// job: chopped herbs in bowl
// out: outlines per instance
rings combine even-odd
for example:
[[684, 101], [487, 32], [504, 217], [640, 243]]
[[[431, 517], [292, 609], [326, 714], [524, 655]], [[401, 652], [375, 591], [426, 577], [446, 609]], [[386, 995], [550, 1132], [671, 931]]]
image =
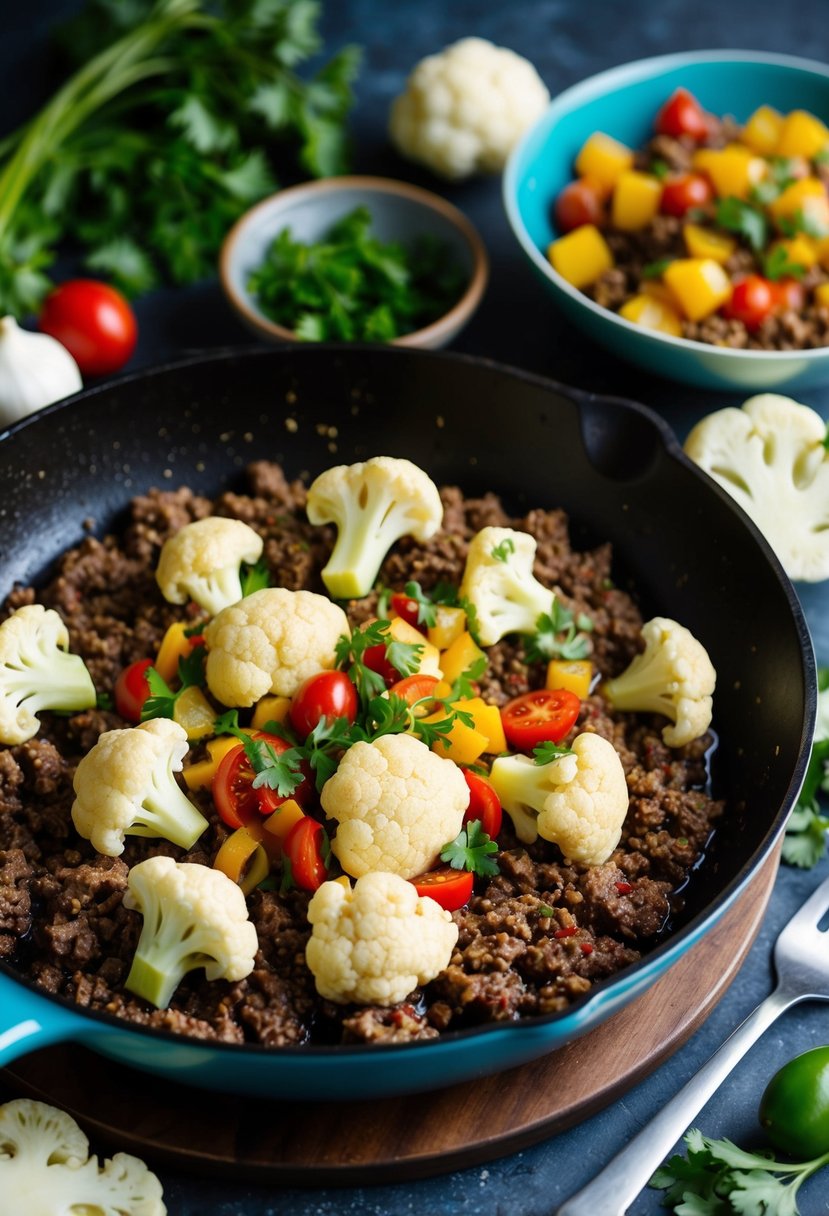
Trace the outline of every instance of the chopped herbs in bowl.
[[264, 201], [242, 217], [226, 239], [221, 261], [222, 286], [241, 319], [262, 336], [272, 340], [392, 342], [401, 345], [440, 347], [453, 339], [475, 310], [485, 287], [488, 268], [484, 244], [464, 215], [440, 197], [403, 182], [355, 177], [314, 182], [288, 189]]

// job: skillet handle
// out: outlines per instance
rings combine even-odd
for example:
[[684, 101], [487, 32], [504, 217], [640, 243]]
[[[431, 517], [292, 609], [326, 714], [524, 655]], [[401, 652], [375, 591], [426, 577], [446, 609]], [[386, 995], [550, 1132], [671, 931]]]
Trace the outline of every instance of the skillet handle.
[[78, 1037], [78, 1015], [45, 996], [31, 990], [22, 982], [0, 972], [0, 1068], [18, 1057], [53, 1043]]

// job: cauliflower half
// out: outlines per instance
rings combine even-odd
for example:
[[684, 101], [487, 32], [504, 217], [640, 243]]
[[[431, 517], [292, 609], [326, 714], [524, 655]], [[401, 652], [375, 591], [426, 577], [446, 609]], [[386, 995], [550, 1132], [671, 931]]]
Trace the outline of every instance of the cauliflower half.
[[191, 599], [212, 616], [242, 598], [240, 563], [255, 564], [262, 555], [263, 540], [253, 529], [240, 520], [213, 516], [188, 523], [162, 545], [155, 579], [165, 599], [174, 604], [182, 604]]
[[622, 764], [612, 744], [598, 734], [582, 733], [573, 740], [572, 753], [542, 765], [523, 755], [496, 758], [489, 777], [521, 840], [531, 844], [539, 836], [557, 845], [567, 861], [599, 866], [609, 858], [619, 841], [629, 802], [627, 784]]
[[304, 590], [294, 591], [283, 588], [267, 588], [256, 592], [221, 611], [206, 627], [204, 633], [207, 646], [206, 679], [211, 693], [223, 704], [230, 707], [249, 707], [269, 693], [291, 697], [307, 677], [334, 666], [336, 642], [341, 635], [350, 636], [348, 621], [342, 609], [324, 596]]
[[370, 743], [358, 742], [348, 749], [335, 774], [324, 785], [320, 799], [327, 816], [340, 822], [331, 848], [347, 873], [358, 878], [372, 871], [387, 871], [408, 879], [429, 870], [444, 845], [458, 836], [469, 801], [469, 790], [461, 770], [453, 761], [436, 756], [424, 743], [409, 734], [385, 735]]
[[544, 586], [533, 576], [533, 566], [537, 543], [530, 534], [507, 528], [489, 526], [479, 530], [470, 543], [459, 596], [467, 599], [475, 608], [478, 640], [488, 647], [510, 633], [532, 633], [536, 631], [539, 615], [552, 612], [554, 592]]
[[605, 683], [603, 691], [615, 707], [622, 710], [659, 713], [671, 719], [673, 725], [663, 728], [662, 737], [667, 746], [680, 747], [703, 735], [710, 725], [712, 716], [712, 697], [716, 682], [716, 672], [704, 647], [685, 627], [670, 619], [658, 617], [647, 622], [642, 629], [642, 637], [646, 644], [646, 650], [637, 656], [620, 676]]
[[38, 712], [43, 709], [60, 710], [79, 710], [93, 707], [96, 703], [96, 692], [90, 676], [81, 657], [67, 652], [69, 637], [67, 627], [57, 612], [37, 604], [21, 606], [0, 625], [0, 743], [20, 744], [33, 737], [39, 730]]
[[788, 398], [774, 394], [761, 394], [746, 401], [741, 408], [728, 407], [710, 414], [695, 426], [684, 443], [685, 452], [732, 496], [763, 533], [791, 579], [813, 582], [829, 579], [829, 451], [825, 448], [826, 425], [815, 411]]
[[417, 986], [430, 982], [448, 965], [459, 934], [451, 916], [432, 899], [419, 897], [414, 886], [394, 873], [376, 872], [362, 876], [351, 890], [337, 881], [324, 882], [311, 899], [307, 915], [313, 931], [306, 948], [306, 959], [321, 997], [340, 1003], [352, 1002], [390, 1006], [404, 999]]
[[478, 172], [500, 172], [517, 141], [548, 105], [550, 94], [531, 63], [516, 53], [477, 37], [468, 37], [421, 61], [410, 74], [404, 93], [394, 100], [390, 115], [390, 135], [401, 153], [449, 179], [462, 179]]

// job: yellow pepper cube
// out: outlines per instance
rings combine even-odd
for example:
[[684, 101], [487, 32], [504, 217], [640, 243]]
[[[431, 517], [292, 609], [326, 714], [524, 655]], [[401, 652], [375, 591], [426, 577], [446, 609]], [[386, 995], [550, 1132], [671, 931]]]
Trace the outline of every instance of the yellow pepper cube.
[[578, 154], [575, 164], [577, 174], [581, 177], [589, 178], [596, 182], [609, 193], [622, 173], [632, 168], [634, 160], [634, 154], [630, 148], [603, 132], [596, 132], [588, 138]]
[[648, 294], [639, 294], [629, 299], [619, 310], [619, 315], [637, 325], [675, 336], [681, 336], [682, 328], [681, 319], [674, 308], [667, 301]]
[[694, 168], [707, 174], [711, 181], [716, 194], [720, 197], [736, 197], [742, 199], [748, 198], [750, 192], [768, 173], [768, 163], [761, 157], [756, 156], [751, 149], [739, 144], [731, 144], [721, 149], [701, 149], [694, 153], [692, 164]]
[[829, 310], [829, 283], [821, 283], [815, 287], [814, 292], [815, 303], [820, 307]]
[[287, 798], [261, 825], [263, 832], [263, 841], [266, 845], [284, 841], [293, 826], [304, 818], [305, 814], [300, 805], [292, 798]]
[[683, 227], [683, 237], [689, 256], [693, 258], [710, 258], [724, 265], [733, 254], [736, 248], [736, 240], [719, 232], [690, 223], [686, 223]]
[[787, 262], [809, 269], [817, 264], [819, 255], [818, 243], [804, 234], [798, 234], [795, 238], [776, 241], [770, 248], [770, 254], [779, 248], [785, 251]]
[[664, 275], [665, 280], [678, 302], [685, 316], [692, 321], [700, 320], [716, 311], [730, 298], [732, 287], [728, 276], [722, 266], [712, 259], [676, 259], [666, 269]]
[[417, 671], [423, 674], [433, 675], [439, 678], [442, 673], [438, 648], [426, 639], [423, 633], [410, 624], [403, 617], [397, 617], [391, 620], [387, 635], [390, 641], [395, 641], [418, 646], [422, 649], [419, 656]]
[[547, 252], [548, 259], [555, 270], [568, 282], [580, 289], [593, 283], [615, 264], [612, 253], [597, 226], [584, 225], [551, 243]]
[[290, 698], [283, 696], [269, 695], [262, 698], [256, 705], [251, 721], [251, 728], [261, 731], [268, 722], [274, 722], [281, 725], [286, 722], [291, 704]]
[[769, 211], [775, 220], [796, 216], [798, 212], [803, 212], [815, 202], [825, 202], [827, 198], [826, 189], [822, 181], [814, 177], [806, 177], [792, 183], [781, 192], [769, 205]]
[[816, 240], [816, 247], [819, 264], [825, 269], [829, 269], [829, 236]]
[[435, 624], [428, 627], [427, 635], [429, 642], [440, 650], [444, 650], [464, 632], [466, 627], [466, 613], [462, 608], [445, 605], [437, 605], [435, 611]]
[[497, 706], [487, 703], [481, 697], [476, 697], [454, 703], [455, 707], [471, 714], [473, 719], [475, 729], [487, 737], [488, 745], [485, 749], [486, 752], [496, 754], [507, 750], [507, 744], [503, 728], [500, 711]]
[[769, 157], [775, 154], [783, 130], [784, 118], [778, 111], [766, 104], [758, 108], [749, 118], [741, 132], [741, 140], [753, 151], [761, 156]]
[[582, 700], [588, 696], [593, 675], [593, 666], [589, 660], [559, 660], [553, 659], [548, 664], [545, 685], [549, 690], [564, 689], [572, 692]]
[[224, 755], [240, 745], [240, 741], [235, 736], [227, 735], [210, 740], [206, 745], [210, 757], [184, 768], [182, 774], [188, 789], [193, 790], [210, 787], [220, 762]]
[[173, 713], [173, 720], [186, 731], [187, 738], [192, 742], [213, 734], [216, 715], [216, 710], [209, 702], [200, 688], [196, 686], [188, 686], [176, 698]]
[[193, 647], [190, 639], [184, 632], [193, 626], [179, 620], [168, 627], [162, 640], [154, 663], [154, 667], [166, 682], [169, 683], [177, 676], [179, 660], [189, 655]]
[[440, 656], [440, 668], [444, 679], [450, 686], [479, 659], [485, 657], [483, 652], [477, 645], [469, 632], [465, 630]]
[[829, 128], [816, 116], [804, 110], [794, 110], [785, 117], [776, 149], [776, 155], [783, 157], [801, 157], [810, 160], [823, 150], [829, 142]]
[[634, 170], [626, 170], [619, 175], [614, 188], [611, 206], [611, 219], [614, 226], [622, 230], [633, 231], [647, 227], [658, 213], [662, 192], [662, 183], [654, 176]]
[[[431, 750], [441, 757], [448, 758], [460, 765], [472, 765], [488, 750], [489, 740], [486, 735], [456, 719], [449, 731], [433, 742]], [[426, 718], [426, 722], [439, 721], [446, 717], [443, 710]]]

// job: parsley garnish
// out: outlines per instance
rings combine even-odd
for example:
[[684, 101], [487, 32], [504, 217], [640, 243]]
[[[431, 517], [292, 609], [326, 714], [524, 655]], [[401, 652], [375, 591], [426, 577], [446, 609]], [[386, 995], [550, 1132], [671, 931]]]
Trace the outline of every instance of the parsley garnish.
[[491, 876], [499, 873], [498, 863], [491, 859], [491, 854], [498, 852], [498, 844], [489, 837], [482, 829], [481, 820], [473, 820], [463, 827], [455, 839], [444, 846], [439, 857], [453, 868], [459, 870], [468, 870], [483, 876]]
[[761, 258], [763, 273], [768, 280], [776, 281], [783, 277], [801, 278], [806, 273], [806, 268], [803, 264], [791, 261], [788, 253], [783, 245], [777, 245]]
[[670, 166], [666, 161], [660, 158], [653, 158], [650, 163], [650, 173], [660, 180], [664, 180], [670, 175]]
[[154, 667], [148, 667], [145, 673], [150, 693], [141, 710], [141, 722], [162, 717], [173, 718], [176, 700], [186, 688], [196, 686], [205, 687], [204, 663], [206, 652], [205, 646], [197, 646], [187, 655], [179, 660], [178, 671], [180, 686], [175, 692], [167, 683]]
[[362, 707], [366, 708], [371, 700], [386, 690], [385, 677], [364, 662], [366, 651], [373, 647], [384, 646], [384, 659], [403, 677], [414, 673], [418, 668], [423, 649], [422, 645], [397, 641], [389, 638], [390, 620], [376, 620], [355, 631], [350, 638], [343, 635], [338, 639], [335, 648], [336, 665], [348, 675], [358, 692]]
[[645, 264], [642, 268], [641, 274], [644, 279], [658, 278], [662, 276], [667, 268], [670, 266], [673, 259], [669, 258], [662, 259]]
[[293, 877], [292, 865], [287, 854], [283, 854], [281, 861], [282, 871], [279, 887], [279, 894], [283, 896], [296, 888], [296, 883]]
[[260, 559], [255, 565], [243, 565], [240, 578], [243, 598], [248, 596], [259, 590], [265, 589], [271, 586], [270, 571], [264, 559]]
[[542, 662], [555, 658], [570, 660], [584, 659], [592, 647], [588, 635], [595, 628], [590, 617], [581, 612], [576, 616], [555, 598], [550, 614], [540, 614], [536, 626], [536, 634], [525, 636], [524, 661], [528, 663]]
[[[114, 709], [114, 701], [111, 694], [104, 692], [98, 692], [96, 695], [96, 709], [104, 711], [110, 711]], [[72, 711], [70, 712], [74, 713], [77, 711]]]
[[507, 537], [491, 550], [491, 555], [493, 559], [504, 563], [508, 563], [510, 555], [515, 552], [515, 545], [512, 539]]
[[554, 909], [546, 904], [542, 903], [537, 906], [536, 910], [538, 915], [543, 918], [549, 918], [554, 916]]
[[736, 234], [744, 239], [754, 251], [758, 252], [764, 248], [768, 239], [768, 221], [764, 213], [751, 203], [732, 197], [728, 197], [717, 201], [715, 215], [716, 223], [721, 227]]
[[541, 766], [551, 763], [563, 757], [575, 754], [573, 750], [550, 741], [545, 741], [533, 747], [533, 759], [535, 764]]
[[828, 234], [826, 227], [813, 213], [808, 213], [802, 208], [798, 208], [794, 215], [781, 217], [778, 221], [778, 225], [782, 233], [788, 237], [794, 237], [800, 232], [817, 239], [821, 239]]
[[829, 452], [829, 425], [827, 425], [827, 429], [826, 433], [822, 442], [822, 446]]
[[[818, 800], [819, 792], [829, 790], [829, 739], [822, 738], [813, 742], [810, 758], [799, 799], [788, 821], [782, 845], [782, 857], [785, 862], [803, 868], [811, 868], [819, 862], [826, 852], [827, 832], [829, 828], [829, 816], [823, 814]], [[819, 700], [824, 700], [829, 694], [829, 669], [823, 668], [818, 670]]]

